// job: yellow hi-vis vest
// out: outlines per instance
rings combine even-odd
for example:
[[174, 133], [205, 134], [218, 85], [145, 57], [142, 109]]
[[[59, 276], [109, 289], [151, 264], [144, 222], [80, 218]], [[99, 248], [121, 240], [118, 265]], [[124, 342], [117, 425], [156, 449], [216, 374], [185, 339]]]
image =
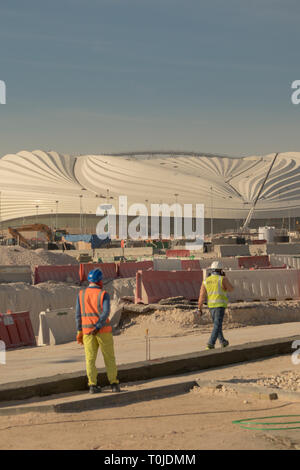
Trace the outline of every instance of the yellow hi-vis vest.
[[223, 277], [219, 275], [215, 274], [208, 277], [204, 282], [207, 294], [207, 302], [208, 308], [227, 307], [228, 297], [226, 292], [222, 286], [222, 281]]

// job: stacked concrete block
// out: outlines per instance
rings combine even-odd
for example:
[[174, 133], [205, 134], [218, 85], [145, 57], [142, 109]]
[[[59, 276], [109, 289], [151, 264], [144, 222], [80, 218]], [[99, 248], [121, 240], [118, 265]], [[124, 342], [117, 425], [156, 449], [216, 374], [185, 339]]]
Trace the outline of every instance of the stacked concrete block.
[[250, 256], [249, 245], [215, 245], [214, 248], [215, 254], [216, 252], [217, 257], [244, 256]]

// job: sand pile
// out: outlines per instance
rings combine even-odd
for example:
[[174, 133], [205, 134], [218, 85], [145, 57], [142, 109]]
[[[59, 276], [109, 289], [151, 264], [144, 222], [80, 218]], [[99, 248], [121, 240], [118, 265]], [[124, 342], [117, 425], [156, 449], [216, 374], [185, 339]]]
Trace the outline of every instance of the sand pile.
[[9, 247], [3, 246], [5, 247], [0, 247], [0, 265], [30, 265], [32, 268], [37, 265], [57, 265], [78, 264], [78, 261], [73, 257], [63, 253], [57, 253], [54, 251], [50, 251], [42, 249], [33, 250], [29, 250], [25, 248], [19, 246]]

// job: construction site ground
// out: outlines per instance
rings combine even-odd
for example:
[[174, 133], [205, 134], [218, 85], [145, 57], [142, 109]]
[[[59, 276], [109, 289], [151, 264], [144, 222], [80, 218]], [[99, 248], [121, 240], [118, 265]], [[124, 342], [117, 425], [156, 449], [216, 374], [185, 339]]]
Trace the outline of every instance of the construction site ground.
[[[288, 373], [295, 374], [296, 366], [292, 364], [290, 355], [277, 357], [218, 368], [181, 376], [124, 385], [125, 390], [144, 390], [149, 387], [178, 383], [189, 380], [198, 380], [200, 385], [178, 395], [103, 408], [73, 413], [31, 413], [14, 416], [1, 416], [0, 427], [0, 449], [83, 449], [112, 451], [137, 449], [154, 450], [166, 449], [195, 450], [209, 449], [292, 450], [300, 449], [300, 433], [298, 429], [272, 431], [248, 430], [241, 428], [231, 421], [246, 418], [272, 417], [280, 415], [299, 415], [292, 420], [300, 420], [300, 402], [295, 402], [281, 398], [277, 400], [260, 399], [248, 389], [244, 392], [235, 389], [232, 384], [253, 384], [253, 391], [258, 382], [269, 384], [265, 377], [282, 377]], [[228, 386], [219, 388], [207, 386], [208, 382], [215, 383], [219, 380], [228, 382]], [[283, 423], [287, 419], [279, 418]], [[109, 393], [106, 389], [102, 395]]]
[[[0, 385], [12, 382], [19, 382], [30, 379], [53, 376], [53, 375], [81, 371], [85, 369], [84, 349], [76, 341], [61, 345], [23, 348], [7, 351], [5, 365], [0, 365]], [[150, 359], [155, 359], [173, 356], [204, 350], [208, 341], [212, 327], [211, 323], [205, 332], [189, 330], [183, 330], [181, 337], [178, 332], [173, 337], [170, 332], [166, 333], [163, 329], [152, 336], [151, 328], [149, 328], [150, 340]], [[300, 333], [299, 322], [291, 322], [271, 325], [252, 326], [225, 330], [225, 335], [232, 346], [258, 341], [295, 336]], [[146, 360], [145, 328], [141, 328], [138, 335], [126, 334], [121, 334], [114, 337], [115, 352], [117, 364], [128, 364]], [[96, 366], [100, 368], [104, 367], [103, 356], [99, 352]], [[220, 347], [217, 342], [216, 347]]]

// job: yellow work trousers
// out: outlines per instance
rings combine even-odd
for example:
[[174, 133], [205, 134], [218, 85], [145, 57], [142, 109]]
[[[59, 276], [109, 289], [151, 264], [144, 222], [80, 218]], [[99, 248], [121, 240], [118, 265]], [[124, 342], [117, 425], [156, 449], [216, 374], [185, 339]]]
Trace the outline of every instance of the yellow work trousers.
[[104, 361], [106, 369], [108, 379], [110, 384], [115, 383], [119, 383], [117, 376], [117, 370], [114, 351], [113, 337], [112, 333], [107, 332], [105, 333], [99, 333], [96, 335], [83, 335], [83, 341], [85, 350], [86, 364], [86, 368], [88, 379], [88, 386], [97, 385], [97, 378], [98, 372], [95, 364], [99, 347], [100, 346]]

